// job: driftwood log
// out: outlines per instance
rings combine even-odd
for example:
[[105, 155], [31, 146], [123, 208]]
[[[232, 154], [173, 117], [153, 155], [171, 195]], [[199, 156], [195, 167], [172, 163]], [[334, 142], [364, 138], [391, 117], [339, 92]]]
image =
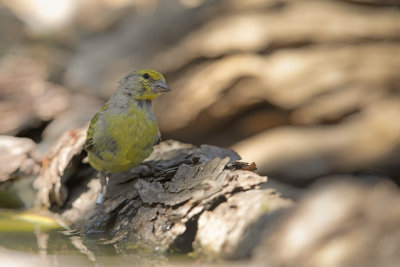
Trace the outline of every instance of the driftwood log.
[[71, 131], [62, 136], [45, 157], [41, 174], [35, 182], [35, 186], [39, 189], [38, 200], [44, 206], [60, 214], [68, 222], [80, 231], [87, 240], [100, 240], [105, 244], [111, 244], [124, 251], [133, 246], [166, 252], [195, 253], [233, 258], [246, 255], [255, 244], [242, 244], [258, 240], [246, 238], [245, 235], [258, 219], [276, 210], [290, 205], [292, 201], [280, 197], [275, 190], [261, 187], [267, 182], [267, 177], [254, 174], [255, 164], [248, 164], [240, 161], [240, 156], [232, 150], [208, 145], [195, 146], [174, 141], [166, 141], [157, 146], [154, 152], [144, 163], [128, 172], [111, 174], [105, 201], [103, 207], [96, 207], [95, 200], [100, 187], [95, 171], [86, 163], [81, 163], [85, 156], [82, 147], [87, 129]]
[[[234, 151], [206, 145], [198, 147], [173, 141], [162, 142], [142, 165], [126, 173], [115, 174], [111, 177], [107, 198], [102, 209], [96, 208], [95, 200], [100, 187], [95, 171], [85, 162], [85, 155], [82, 150], [86, 129], [66, 132], [43, 158], [41, 173], [34, 183], [39, 190], [38, 199], [41, 204], [57, 213], [84, 237], [84, 242], [78, 238], [71, 238], [72, 243], [93, 262], [102, 262], [101, 256], [111, 248], [116, 254], [128, 256], [117, 259], [133, 259], [145, 263], [170, 261], [171, 257], [164, 257], [168, 253], [180, 253], [198, 256], [201, 261], [212, 258], [242, 259], [241, 263], [267, 266], [397, 266], [399, 261], [399, 230], [400, 214], [396, 208], [400, 200], [399, 188], [386, 177], [368, 174], [331, 176], [305, 191], [294, 206], [290, 200], [282, 198], [273, 188], [278, 183], [267, 182], [267, 178], [253, 173], [255, 166], [238, 161], [239, 157]], [[26, 150], [19, 149], [14, 158], [31, 161], [35, 148], [24, 139], [13, 138], [8, 140], [17, 148], [19, 143]], [[14, 180], [15, 175], [34, 175], [27, 168], [10, 170], [9, 177]], [[10, 155], [16, 149], [3, 152]]]

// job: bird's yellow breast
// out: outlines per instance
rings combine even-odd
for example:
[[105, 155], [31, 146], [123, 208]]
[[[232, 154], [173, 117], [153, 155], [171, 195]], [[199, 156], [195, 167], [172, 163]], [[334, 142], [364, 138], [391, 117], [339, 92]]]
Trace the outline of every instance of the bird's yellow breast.
[[94, 147], [93, 151], [88, 152], [90, 164], [96, 169], [100, 171], [111, 172], [119, 172], [126, 171], [140, 164], [144, 159], [150, 155], [153, 150], [153, 146], [157, 141], [159, 137], [159, 131], [157, 122], [153, 113], [149, 114], [149, 110], [133, 103], [126, 111], [122, 112], [109, 109], [104, 112], [99, 120], [94, 130], [93, 139]]

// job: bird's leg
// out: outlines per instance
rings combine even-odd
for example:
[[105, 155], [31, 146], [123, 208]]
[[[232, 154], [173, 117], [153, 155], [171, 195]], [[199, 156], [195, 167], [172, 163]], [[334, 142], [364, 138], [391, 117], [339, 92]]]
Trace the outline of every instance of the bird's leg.
[[100, 180], [101, 188], [96, 201], [96, 204], [101, 205], [103, 204], [103, 199], [106, 193], [106, 189], [108, 182], [108, 176], [103, 172], [99, 172], [99, 176]]

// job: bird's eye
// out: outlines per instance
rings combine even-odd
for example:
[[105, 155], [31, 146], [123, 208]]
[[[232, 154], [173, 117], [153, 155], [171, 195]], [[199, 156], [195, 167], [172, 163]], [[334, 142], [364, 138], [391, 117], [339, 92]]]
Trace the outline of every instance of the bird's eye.
[[148, 73], [144, 73], [146, 74], [143, 74], [143, 78], [148, 79], [150, 79], [150, 75]]

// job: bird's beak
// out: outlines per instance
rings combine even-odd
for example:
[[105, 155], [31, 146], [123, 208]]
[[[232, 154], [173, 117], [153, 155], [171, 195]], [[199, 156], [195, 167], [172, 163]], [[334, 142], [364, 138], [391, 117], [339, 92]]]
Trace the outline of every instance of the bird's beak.
[[160, 80], [160, 81], [157, 82], [154, 87], [152, 91], [156, 93], [166, 92], [171, 91], [170, 87], [167, 85], [165, 81]]

